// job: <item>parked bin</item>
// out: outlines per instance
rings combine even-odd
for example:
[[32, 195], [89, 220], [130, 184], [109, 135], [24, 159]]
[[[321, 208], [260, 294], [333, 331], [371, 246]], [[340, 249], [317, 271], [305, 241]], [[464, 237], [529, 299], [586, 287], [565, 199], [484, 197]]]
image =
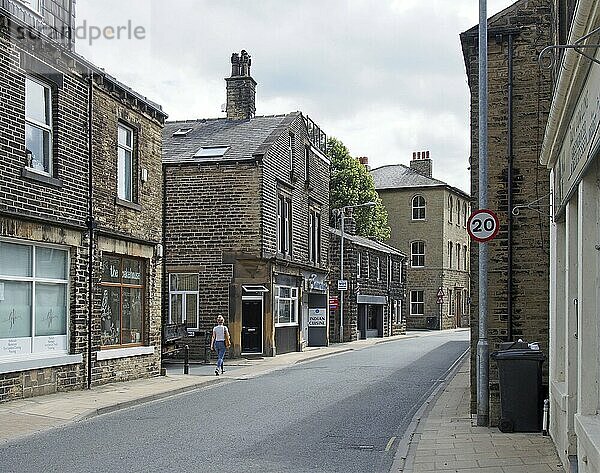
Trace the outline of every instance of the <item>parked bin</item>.
[[546, 356], [538, 350], [524, 349], [510, 349], [496, 352], [492, 354], [498, 365], [501, 403], [501, 417], [499, 428], [501, 432], [539, 432], [542, 428], [542, 366]]

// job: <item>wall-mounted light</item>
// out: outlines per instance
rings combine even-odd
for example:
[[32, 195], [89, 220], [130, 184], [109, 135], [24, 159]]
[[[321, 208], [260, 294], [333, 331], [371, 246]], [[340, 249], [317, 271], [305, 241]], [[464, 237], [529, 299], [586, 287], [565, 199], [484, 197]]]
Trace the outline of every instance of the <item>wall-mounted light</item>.
[[147, 182], [148, 178], [148, 169], [146, 168], [142, 168], [141, 171], [141, 180], [143, 183]]
[[157, 259], [161, 259], [163, 256], [163, 245], [160, 243], [158, 243], [155, 247], [155, 255]]

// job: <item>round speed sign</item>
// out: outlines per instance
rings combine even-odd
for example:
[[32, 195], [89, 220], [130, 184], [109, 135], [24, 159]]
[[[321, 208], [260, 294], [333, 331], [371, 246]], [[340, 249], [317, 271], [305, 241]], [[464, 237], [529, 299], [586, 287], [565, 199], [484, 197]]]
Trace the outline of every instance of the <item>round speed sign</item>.
[[470, 215], [467, 225], [467, 230], [472, 239], [478, 242], [486, 242], [494, 238], [498, 234], [499, 228], [499, 219], [493, 211], [486, 209], [479, 209]]

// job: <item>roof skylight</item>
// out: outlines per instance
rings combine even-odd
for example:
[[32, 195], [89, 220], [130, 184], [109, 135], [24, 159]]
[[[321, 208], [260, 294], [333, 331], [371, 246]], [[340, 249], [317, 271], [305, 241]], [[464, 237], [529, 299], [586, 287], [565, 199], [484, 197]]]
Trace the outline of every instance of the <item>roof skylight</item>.
[[212, 147], [202, 147], [198, 149], [194, 155], [194, 157], [221, 157], [229, 150], [230, 146], [216, 146]]
[[179, 136], [187, 136], [188, 133], [192, 131], [192, 128], [186, 127], [188, 128], [181, 128], [174, 132], [172, 136], [174, 137]]

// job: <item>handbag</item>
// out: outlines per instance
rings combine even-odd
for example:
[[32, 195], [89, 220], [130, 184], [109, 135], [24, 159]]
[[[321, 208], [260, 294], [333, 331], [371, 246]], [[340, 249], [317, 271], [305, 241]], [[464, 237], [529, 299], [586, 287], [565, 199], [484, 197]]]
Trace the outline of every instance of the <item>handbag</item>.
[[230, 347], [231, 343], [229, 332], [227, 328], [226, 327], [224, 331], [225, 339], [225, 347], [228, 348]]

